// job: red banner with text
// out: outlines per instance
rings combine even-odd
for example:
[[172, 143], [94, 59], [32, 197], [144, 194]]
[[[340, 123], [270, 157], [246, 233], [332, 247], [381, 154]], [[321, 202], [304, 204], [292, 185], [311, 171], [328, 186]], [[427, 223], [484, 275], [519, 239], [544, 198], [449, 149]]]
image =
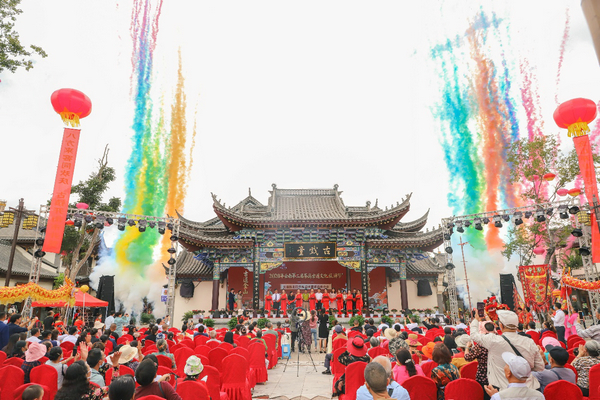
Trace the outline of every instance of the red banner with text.
[[60, 253], [65, 226], [74, 171], [80, 134], [80, 129], [65, 128], [63, 138], [53, 192], [43, 248], [44, 252]]
[[524, 301], [526, 305], [537, 311], [549, 311], [551, 298], [550, 294], [552, 289], [550, 285], [550, 265], [530, 265], [528, 266], [519, 266], [519, 273], [520, 279], [523, 289], [524, 297]]

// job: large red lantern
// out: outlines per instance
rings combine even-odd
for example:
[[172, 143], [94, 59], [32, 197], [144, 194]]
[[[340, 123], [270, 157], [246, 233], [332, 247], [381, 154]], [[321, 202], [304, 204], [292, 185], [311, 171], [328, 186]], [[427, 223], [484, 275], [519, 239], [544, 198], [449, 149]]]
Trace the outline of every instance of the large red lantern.
[[68, 210], [69, 200], [78, 147], [80, 132], [79, 126], [81, 118], [88, 116], [91, 111], [91, 100], [83, 93], [74, 89], [60, 89], [51, 94], [51, 102], [55, 111], [60, 114], [63, 121], [67, 126], [64, 130], [57, 171], [46, 230], [43, 251], [59, 254], [61, 248], [65, 225], [72, 221], [65, 222]]
[[581, 98], [575, 98], [559, 105], [555, 111], [553, 116], [555, 121], [559, 127], [568, 129], [568, 137], [586, 135], [590, 131], [588, 124], [596, 118], [597, 112], [596, 104], [592, 100]]
[[74, 127], [79, 126], [79, 120], [88, 116], [91, 112], [91, 101], [83, 92], [73, 89], [61, 89], [54, 92], [51, 96], [51, 102], [55, 111], [60, 114], [63, 121], [66, 125], [70, 125]]

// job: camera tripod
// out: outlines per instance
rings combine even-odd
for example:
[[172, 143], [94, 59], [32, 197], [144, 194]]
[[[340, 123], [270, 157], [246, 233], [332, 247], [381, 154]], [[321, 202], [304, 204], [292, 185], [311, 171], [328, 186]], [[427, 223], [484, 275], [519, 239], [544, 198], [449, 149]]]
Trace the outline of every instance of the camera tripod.
[[[316, 373], [317, 371], [316, 366], [312, 357], [311, 348], [312, 343], [308, 345], [305, 342], [302, 333], [302, 325], [304, 321], [308, 318], [308, 313], [302, 308], [297, 307], [292, 311], [292, 315], [295, 315], [299, 317], [299, 319], [296, 323], [298, 345], [297, 360], [297, 377], [299, 377], [299, 358], [301, 349], [304, 347], [308, 350], [308, 354]], [[291, 357], [291, 352], [290, 355], [287, 359], [284, 368], [283, 372], [285, 372], [289, 361]]]

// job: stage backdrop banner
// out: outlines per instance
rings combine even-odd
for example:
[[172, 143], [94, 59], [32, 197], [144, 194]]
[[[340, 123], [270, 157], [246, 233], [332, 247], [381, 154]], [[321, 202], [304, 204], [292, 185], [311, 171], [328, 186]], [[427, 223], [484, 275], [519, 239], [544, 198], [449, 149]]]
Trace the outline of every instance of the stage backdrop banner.
[[79, 129], [64, 128], [63, 138], [55, 181], [46, 233], [44, 240], [43, 251], [59, 254], [61, 248], [65, 226], [74, 171], [80, 133]]
[[529, 266], [519, 266], [519, 274], [523, 289], [526, 304], [537, 311], [545, 311], [549, 309], [551, 297], [551, 288], [549, 284], [550, 276], [550, 265], [531, 265]]

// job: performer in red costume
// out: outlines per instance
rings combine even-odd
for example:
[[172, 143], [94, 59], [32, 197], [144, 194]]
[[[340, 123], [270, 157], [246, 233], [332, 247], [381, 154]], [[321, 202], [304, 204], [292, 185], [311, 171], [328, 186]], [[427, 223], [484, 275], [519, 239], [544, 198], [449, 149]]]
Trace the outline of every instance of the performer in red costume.
[[281, 297], [281, 310], [283, 317], [287, 317], [286, 316], [288, 301], [288, 294], [286, 294], [285, 290], [282, 290]]
[[346, 303], [346, 309], [348, 313], [352, 313], [353, 311], [353, 304], [354, 298], [351, 292], [349, 291], [347, 292]]
[[268, 317], [269, 313], [270, 314], [272, 307], [273, 302], [272, 299], [271, 291], [268, 291], [268, 292], [265, 298], [265, 306], [264, 308]]
[[358, 310], [358, 314], [361, 315], [362, 315], [363, 303], [362, 297], [360, 292], [357, 292], [355, 297], [356, 303], [356, 309]]
[[343, 311], [343, 295], [341, 289], [336, 296], [338, 312], [342, 313]]
[[329, 302], [330, 300], [329, 295], [327, 289], [325, 289], [323, 294], [322, 303], [323, 307], [321, 308], [326, 311], [329, 309]]
[[316, 309], [316, 296], [314, 292], [314, 289], [311, 289], [309, 297], [309, 310], [311, 311]]
[[296, 295], [295, 297], [296, 307], [301, 309], [303, 300], [300, 290], [298, 290]]

